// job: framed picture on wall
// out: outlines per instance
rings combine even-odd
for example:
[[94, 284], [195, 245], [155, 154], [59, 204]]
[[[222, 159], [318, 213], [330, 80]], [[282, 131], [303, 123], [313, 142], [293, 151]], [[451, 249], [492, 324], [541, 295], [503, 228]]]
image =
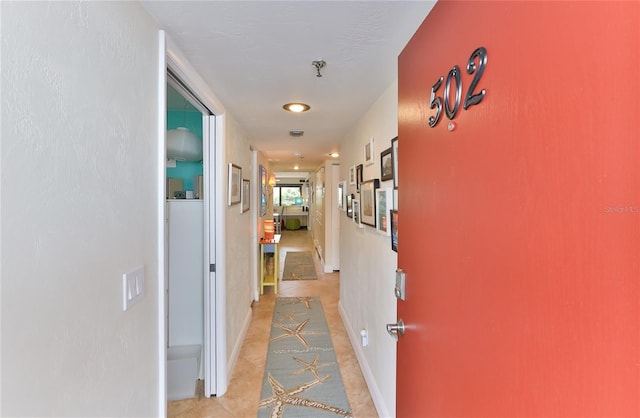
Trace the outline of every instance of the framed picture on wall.
[[363, 228], [362, 222], [361, 219], [361, 210], [360, 203], [358, 200], [354, 199], [353, 201], [352, 199], [353, 211], [353, 221], [359, 228]]
[[364, 149], [364, 164], [367, 166], [372, 165], [374, 162], [374, 139], [372, 136], [371, 139], [365, 144]]
[[393, 181], [394, 189], [398, 189], [398, 137], [396, 137], [391, 140], [392, 148], [391, 146], [392, 152], [392, 163], [393, 177]]
[[267, 172], [265, 166], [259, 165], [259, 196], [260, 200], [259, 211], [259, 216], [262, 217], [266, 215], [267, 205]]
[[241, 167], [231, 163], [229, 163], [228, 170], [228, 205], [231, 206], [240, 203], [241, 199], [242, 189], [242, 171]]
[[356, 189], [359, 190], [360, 190], [360, 186], [363, 180], [363, 166], [364, 165], [360, 164], [356, 166]]
[[381, 166], [381, 181], [392, 180], [393, 178], [393, 166], [392, 151], [391, 147], [382, 152], [380, 156]]
[[390, 210], [392, 205], [393, 193], [392, 188], [387, 188], [383, 189], [378, 189], [375, 191], [376, 195], [376, 221], [377, 229], [386, 235], [389, 236], [391, 232], [390, 223]]
[[396, 210], [391, 210], [390, 213], [391, 220], [390, 224], [391, 228], [391, 246], [393, 251], [398, 252], [398, 211]]
[[356, 183], [356, 165], [349, 167], [349, 184], [351, 185], [355, 185]]
[[361, 222], [366, 225], [376, 228], [376, 210], [375, 191], [379, 186], [379, 179], [372, 179], [361, 183], [360, 198]]
[[342, 181], [338, 183], [338, 193], [337, 197], [338, 209], [342, 211], [346, 211], [346, 187], [347, 189], [346, 181]]
[[346, 216], [352, 218], [353, 214], [353, 211], [352, 202], [354, 198], [354, 194], [349, 194], [347, 195], [346, 206]]
[[249, 211], [250, 207], [250, 180], [246, 179], [243, 179], [242, 182], [241, 207], [240, 211], [243, 213]]

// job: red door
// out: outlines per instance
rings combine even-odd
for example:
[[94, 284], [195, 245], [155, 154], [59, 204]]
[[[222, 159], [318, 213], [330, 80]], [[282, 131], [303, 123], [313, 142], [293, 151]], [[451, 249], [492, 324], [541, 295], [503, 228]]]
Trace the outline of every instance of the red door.
[[[467, 2], [440, 0], [399, 57], [399, 267], [406, 271], [406, 302], [398, 301], [398, 316], [406, 323], [406, 332], [398, 340], [397, 413], [399, 417], [523, 416], [568, 417], [599, 416], [640, 416], [640, 303], [640, 128], [639, 2]], [[436, 127], [427, 125], [438, 104], [430, 105], [430, 93], [440, 76], [444, 78], [433, 97], [441, 97], [448, 83], [450, 120], [444, 107]], [[479, 76], [480, 58], [473, 59], [477, 69], [469, 76], [465, 66], [477, 47], [486, 47], [487, 59], [483, 74]], [[487, 90], [482, 102], [462, 108], [474, 76], [479, 80], [471, 95]], [[461, 104], [455, 112], [457, 82], [453, 66], [460, 66]]]

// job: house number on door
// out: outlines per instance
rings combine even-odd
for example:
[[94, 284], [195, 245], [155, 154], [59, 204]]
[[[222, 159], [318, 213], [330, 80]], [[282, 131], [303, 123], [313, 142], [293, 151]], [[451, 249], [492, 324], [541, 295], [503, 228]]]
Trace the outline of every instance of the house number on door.
[[[437, 125], [441, 118], [442, 114], [443, 102], [446, 116], [449, 120], [453, 120], [458, 113], [462, 96], [462, 82], [459, 65], [454, 65], [447, 75], [444, 88], [443, 97], [436, 96], [436, 92], [438, 91], [445, 77], [441, 76], [436, 83], [432, 86], [430, 100], [430, 109], [436, 109], [436, 114], [428, 118], [428, 125], [433, 128]], [[479, 104], [484, 98], [486, 92], [483, 88], [479, 93], [473, 94], [482, 76], [487, 63], [487, 50], [483, 47], [478, 47], [471, 55], [467, 63], [466, 70], [469, 75], [475, 74], [465, 96], [463, 107], [465, 111], [470, 107]], [[450, 95], [453, 82], [455, 85], [455, 100], [452, 106]], [[476, 58], [479, 60], [476, 65]]]

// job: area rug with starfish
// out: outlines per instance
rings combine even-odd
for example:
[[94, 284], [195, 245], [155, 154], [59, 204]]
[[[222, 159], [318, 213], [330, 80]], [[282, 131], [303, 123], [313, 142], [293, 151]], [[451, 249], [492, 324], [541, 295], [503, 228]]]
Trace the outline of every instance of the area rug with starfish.
[[276, 299], [274, 313], [258, 413], [259, 418], [274, 417], [351, 417], [350, 407], [339, 370], [333, 345], [320, 299], [316, 297], [281, 297]]
[[307, 251], [298, 252], [292, 251], [287, 251], [285, 259], [285, 264], [283, 272], [282, 280], [312, 280], [317, 279], [312, 253]]

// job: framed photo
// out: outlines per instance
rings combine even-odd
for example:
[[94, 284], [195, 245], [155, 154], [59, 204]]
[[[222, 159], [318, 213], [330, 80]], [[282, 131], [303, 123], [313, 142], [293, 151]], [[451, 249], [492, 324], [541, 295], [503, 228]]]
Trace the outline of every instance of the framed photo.
[[398, 137], [396, 137], [391, 140], [392, 148], [391, 146], [392, 152], [392, 163], [393, 177], [393, 181], [394, 189], [398, 189]]
[[353, 221], [359, 228], [363, 228], [362, 222], [361, 219], [360, 203], [358, 200], [354, 199], [353, 201], [352, 199], [353, 211]]
[[390, 210], [392, 205], [393, 193], [392, 188], [386, 188], [384, 189], [378, 189], [375, 191], [376, 197], [376, 219], [377, 229], [388, 236], [391, 234], [390, 219]]
[[349, 184], [351, 185], [355, 185], [356, 183], [356, 165], [349, 167]]
[[353, 208], [352, 203], [354, 198], [354, 194], [349, 194], [347, 195], [346, 206], [346, 211], [347, 217], [353, 218]]
[[392, 151], [391, 147], [382, 152], [380, 156], [381, 166], [380, 164], [381, 170], [381, 181], [392, 180], [393, 178], [393, 166]]
[[363, 181], [363, 166], [364, 165], [360, 164], [356, 166], [356, 189], [359, 190], [360, 190], [360, 186]]
[[393, 251], [398, 252], [398, 211], [396, 210], [391, 210], [390, 213], [391, 220], [390, 224], [391, 230], [391, 246]]
[[243, 179], [242, 182], [241, 205], [241, 210], [240, 208], [241, 213], [244, 213], [250, 210], [250, 180], [246, 179]]
[[241, 203], [242, 185], [242, 171], [241, 167], [231, 163], [229, 163], [228, 170], [228, 205], [230, 206]]
[[374, 139], [375, 138], [371, 137], [370, 141], [365, 144], [364, 149], [364, 162], [366, 166], [372, 165], [374, 162]]
[[259, 213], [259, 217], [262, 217], [266, 215], [267, 205], [267, 172], [265, 166], [259, 165], [259, 182], [260, 180], [259, 189], [259, 196], [260, 200]]
[[379, 179], [372, 179], [361, 183], [360, 198], [361, 222], [366, 225], [376, 228], [376, 210], [375, 191], [379, 186]]
[[346, 211], [346, 190], [347, 188], [346, 181], [343, 181], [338, 183], [338, 190], [337, 199], [338, 209], [342, 211]]

